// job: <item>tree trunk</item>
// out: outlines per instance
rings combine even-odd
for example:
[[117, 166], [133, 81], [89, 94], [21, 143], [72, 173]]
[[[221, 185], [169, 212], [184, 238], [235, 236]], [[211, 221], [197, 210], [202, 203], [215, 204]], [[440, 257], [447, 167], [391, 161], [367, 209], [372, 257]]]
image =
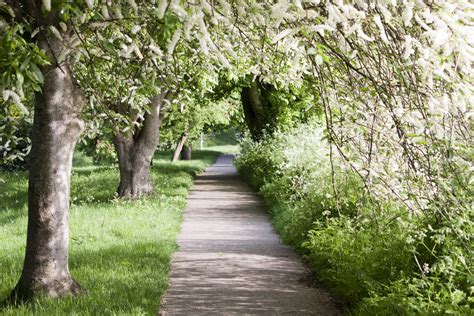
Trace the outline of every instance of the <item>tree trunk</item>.
[[181, 154], [181, 160], [183, 160], [187, 161], [191, 160], [192, 152], [192, 145], [190, 144], [188, 145], [184, 145]]
[[244, 118], [247, 126], [253, 139], [256, 140], [260, 139], [263, 133], [264, 126], [261, 122], [261, 118], [263, 110], [262, 101], [261, 103], [259, 89], [256, 82], [252, 82], [251, 86], [242, 88], [241, 97], [244, 113]]
[[171, 160], [173, 162], [175, 162], [179, 160], [182, 150], [187, 138], [187, 134], [185, 131], [181, 136], [178, 142], [174, 151], [173, 156]]
[[[7, 300], [11, 302], [27, 301], [40, 296], [53, 297], [59, 297], [81, 293], [81, 288], [71, 277], [68, 266], [68, 247], [69, 233], [68, 218], [72, 159], [75, 145], [83, 129], [83, 122], [80, 116], [84, 103], [81, 91], [73, 76], [70, 65], [66, 62], [60, 66], [55, 65], [53, 60], [52, 65], [44, 67], [43, 72], [45, 76], [42, 91], [35, 96], [34, 120], [32, 137], [31, 166], [29, 173], [28, 204], [28, 221], [26, 250], [24, 264], [21, 276], [16, 286]], [[52, 36], [45, 35], [46, 39], [38, 44], [51, 57], [52, 52], [57, 52], [62, 48], [62, 43]]]
[[135, 135], [118, 133], [114, 137], [114, 143], [118, 156], [120, 175], [120, 183], [117, 192], [118, 196], [124, 198], [136, 198], [153, 193], [154, 189], [150, 173], [151, 162], [155, 151], [159, 143], [160, 127], [164, 115], [163, 106], [164, 101], [171, 99], [171, 92], [165, 91], [158, 95], [152, 98], [150, 112], [146, 113], [141, 130]]
[[241, 97], [244, 113], [244, 118], [247, 126], [253, 139], [256, 141], [260, 140], [264, 134], [265, 129], [272, 129], [276, 122], [275, 114], [271, 112], [273, 106], [268, 95], [276, 90], [272, 85], [263, 83], [258, 78], [248, 87], [243, 87], [241, 93]]

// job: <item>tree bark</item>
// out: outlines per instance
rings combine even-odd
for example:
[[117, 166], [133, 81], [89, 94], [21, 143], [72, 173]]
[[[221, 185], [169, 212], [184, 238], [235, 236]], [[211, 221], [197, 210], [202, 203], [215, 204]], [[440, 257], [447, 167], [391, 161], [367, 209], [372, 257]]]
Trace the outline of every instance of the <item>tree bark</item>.
[[160, 94], [152, 98], [150, 112], [146, 113], [141, 130], [133, 136], [131, 133], [117, 133], [113, 140], [118, 156], [120, 175], [120, 183], [117, 192], [118, 196], [122, 198], [138, 198], [144, 195], [152, 194], [154, 189], [150, 173], [151, 162], [155, 151], [159, 143], [160, 127], [164, 116], [163, 103], [171, 98], [171, 91], [164, 91]]
[[10, 302], [27, 301], [40, 296], [53, 297], [59, 297], [81, 293], [81, 288], [71, 277], [68, 266], [68, 251], [69, 229], [68, 222], [70, 187], [72, 160], [75, 145], [83, 129], [84, 124], [80, 116], [84, 103], [82, 93], [73, 76], [70, 63], [66, 62], [60, 65], [55, 64], [54, 57], [63, 47], [61, 42], [53, 36], [45, 34], [44, 39], [37, 44], [49, 55], [52, 61], [51, 65], [43, 67], [44, 81], [41, 92], [35, 95], [34, 121], [32, 137], [31, 164], [29, 175], [28, 202], [28, 220], [26, 249], [22, 275], [7, 301]]
[[260, 93], [259, 88], [257, 82], [253, 81], [249, 87], [243, 87], [241, 93], [241, 97], [244, 113], [244, 118], [247, 126], [253, 139], [257, 141], [262, 137], [264, 128], [265, 127], [262, 121], [263, 111], [264, 113], [263, 105], [261, 101]]
[[173, 156], [171, 160], [173, 162], [175, 162], [179, 160], [182, 150], [187, 138], [187, 134], [185, 131], [181, 136], [178, 142], [174, 151]]
[[257, 78], [256, 80], [251, 82], [250, 86], [242, 88], [241, 97], [244, 113], [244, 117], [246, 124], [248, 127], [253, 140], [258, 141], [263, 137], [265, 130], [270, 132], [274, 129], [276, 122], [275, 106], [271, 101], [270, 94], [276, 91], [273, 86], [262, 82]]
[[181, 160], [190, 161], [192, 157], [192, 146], [191, 144], [187, 145], [185, 144], [183, 147], [181, 154]]

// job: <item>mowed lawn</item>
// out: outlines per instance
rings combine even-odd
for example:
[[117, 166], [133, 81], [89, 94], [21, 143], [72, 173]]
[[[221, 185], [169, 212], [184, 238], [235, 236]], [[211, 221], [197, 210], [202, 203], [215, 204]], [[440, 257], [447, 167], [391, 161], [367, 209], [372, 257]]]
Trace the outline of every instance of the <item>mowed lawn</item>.
[[[111, 165], [93, 165], [89, 159], [76, 159], [72, 178], [70, 224], [70, 269], [73, 276], [88, 292], [84, 296], [59, 300], [43, 300], [23, 306], [4, 309], [0, 313], [6, 315], [85, 315], [112, 315], [123, 314], [130, 315], [155, 314], [159, 310], [160, 298], [166, 289], [171, 255], [178, 248], [175, 242], [182, 218], [182, 212], [186, 204], [186, 197], [192, 184], [193, 177], [215, 161], [220, 152], [215, 151], [195, 151], [191, 162], [169, 163], [170, 153], [160, 153], [156, 155], [153, 164], [153, 177], [157, 195], [134, 201], [125, 201], [114, 199], [114, 193], [118, 184], [119, 174], [117, 166]], [[27, 207], [27, 172], [8, 173], [4, 172], [0, 174], [0, 302], [7, 296], [20, 276], [26, 239]]]

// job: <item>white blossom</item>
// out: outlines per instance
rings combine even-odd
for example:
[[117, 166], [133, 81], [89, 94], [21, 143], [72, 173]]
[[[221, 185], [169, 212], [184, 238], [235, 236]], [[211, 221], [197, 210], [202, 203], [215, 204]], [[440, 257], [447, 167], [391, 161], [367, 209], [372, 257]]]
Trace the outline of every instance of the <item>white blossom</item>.
[[160, 0], [158, 6], [156, 10], [157, 10], [157, 15], [158, 19], [163, 19], [165, 12], [168, 6], [168, 1], [166, 0]]
[[94, 5], [94, 0], [84, 0], [87, 6], [90, 10], [94, 9], [95, 3]]
[[173, 36], [169, 44], [168, 43], [167, 53], [168, 55], [172, 55], [176, 45], [179, 40], [181, 36], [181, 30], [177, 30], [173, 35]]
[[43, 0], [42, 3], [45, 10], [46, 11], [51, 11], [51, 0]]
[[106, 19], [110, 19], [110, 15], [109, 14], [107, 4], [106, 6], [105, 4], [101, 6], [101, 12], [102, 16]]
[[6, 102], [7, 101], [11, 98], [12, 102], [23, 112], [26, 114], [29, 114], [29, 112], [27, 108], [22, 104], [20, 96], [15, 92], [11, 90], [3, 90], [2, 93], [3, 100]]

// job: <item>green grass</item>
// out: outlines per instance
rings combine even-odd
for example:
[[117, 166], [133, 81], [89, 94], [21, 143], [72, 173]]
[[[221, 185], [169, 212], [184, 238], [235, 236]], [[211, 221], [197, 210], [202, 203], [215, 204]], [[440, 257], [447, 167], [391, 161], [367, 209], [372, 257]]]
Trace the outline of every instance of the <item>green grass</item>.
[[239, 145], [217, 145], [213, 146], [205, 147], [206, 150], [216, 151], [221, 152], [227, 154], [237, 154], [240, 152], [240, 148]]
[[[229, 128], [231, 129], [223, 130], [224, 129], [219, 130], [209, 131], [203, 135], [203, 142], [204, 148], [216, 146], [237, 145], [239, 144], [238, 138], [238, 134], [240, 134], [238, 130], [234, 128]], [[201, 142], [201, 138], [199, 137], [193, 141], [193, 148], [198, 148]]]
[[[156, 314], [159, 309], [160, 299], [167, 286], [171, 255], [177, 248], [175, 241], [182, 219], [182, 212], [193, 177], [216, 159], [219, 153], [215, 151], [193, 151], [193, 161], [169, 163], [170, 153], [158, 153], [155, 157], [152, 169], [157, 195], [135, 201], [121, 201], [113, 198], [118, 181], [118, 171], [116, 167], [108, 165], [94, 166], [89, 159], [80, 155], [75, 157], [72, 181], [70, 227], [70, 268], [72, 276], [88, 291], [86, 296], [57, 300], [43, 300], [15, 308], [10, 307], [0, 313], [6, 315], [29, 315], [33, 314], [48, 315], [129, 315]], [[8, 295], [18, 279], [21, 272], [26, 237], [27, 187], [27, 172], [0, 173], [0, 301]]]

